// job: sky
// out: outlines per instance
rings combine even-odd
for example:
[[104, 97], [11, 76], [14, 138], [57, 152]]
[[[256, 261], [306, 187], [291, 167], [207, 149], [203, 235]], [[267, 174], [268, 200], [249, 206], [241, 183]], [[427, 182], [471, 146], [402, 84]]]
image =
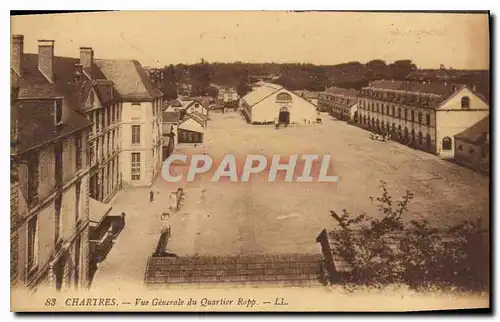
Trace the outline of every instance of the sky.
[[171, 64], [199, 62], [202, 58], [209, 62], [295, 62], [331, 65], [355, 61], [365, 63], [373, 59], [382, 59], [389, 63], [399, 59], [411, 59], [421, 68], [439, 68], [441, 64], [457, 69], [489, 69], [489, 37], [488, 16], [484, 14], [328, 12], [227, 11], [223, 12], [211, 11], [205, 12], [195, 11], [124, 11], [116, 12], [82, 13], [47, 15], [11, 16], [11, 34], [24, 34], [24, 52], [37, 52], [37, 39], [55, 39], [55, 55], [79, 57], [79, 46], [93, 47], [96, 58], [117, 59], [138, 59], [143, 66], [160, 67]]

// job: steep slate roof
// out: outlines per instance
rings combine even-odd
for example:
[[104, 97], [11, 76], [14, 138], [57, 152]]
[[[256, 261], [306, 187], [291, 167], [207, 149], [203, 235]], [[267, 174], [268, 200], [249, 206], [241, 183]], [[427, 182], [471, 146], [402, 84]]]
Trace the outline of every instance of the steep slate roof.
[[291, 254], [269, 255], [252, 255], [211, 257], [207, 256], [195, 257], [181, 257], [177, 258], [167, 257], [152, 257], [148, 260], [145, 277], [145, 283], [149, 286], [163, 286], [175, 284], [214, 284], [212, 283], [263, 285], [286, 285], [290, 286], [309, 285], [319, 285], [320, 277], [320, 268], [321, 254]]
[[55, 121], [54, 111], [55, 101], [52, 99], [45, 100], [39, 99], [38, 100], [26, 101], [22, 100], [18, 102], [16, 113], [11, 113], [14, 119], [18, 116], [19, 141], [18, 148], [18, 152], [23, 152], [67, 135], [91, 125], [91, 122], [77, 112], [69, 113], [68, 118], [61, 126], [55, 127]]
[[111, 80], [114, 84], [117, 91], [123, 100], [132, 102], [149, 101], [162, 97], [162, 93], [153, 86], [147, 74], [138, 61], [134, 60], [120, 60], [98, 59], [94, 62], [101, 70], [108, 80]]
[[437, 82], [426, 83], [416, 82], [391, 81], [389, 80], [378, 80], [372, 82], [368, 87], [380, 89], [386, 89], [404, 91], [410, 92], [421, 93], [433, 94], [445, 97], [448, 97], [460, 87], [464, 85], [448, 84]]
[[455, 140], [459, 139], [460, 140], [475, 144], [480, 144], [485, 143], [485, 139], [484, 134], [490, 134], [490, 117], [489, 115], [484, 118], [475, 124], [461, 132], [455, 135]]
[[[425, 101], [418, 103], [428, 107], [437, 108], [447, 99], [451, 97], [463, 89], [466, 88], [486, 103], [489, 104], [487, 99], [480, 93], [462, 84], [446, 84], [441, 82], [421, 83], [422, 82], [378, 80], [371, 83], [368, 87], [364, 87], [361, 91], [361, 96], [372, 96], [379, 97], [384, 90], [393, 91], [403, 93], [402, 97], [393, 97], [392, 100], [398, 103], [415, 103], [415, 101], [405, 96], [405, 93], [417, 95], [415, 97], [421, 97], [423, 96], [418, 94], [424, 94]], [[363, 92], [371, 89], [381, 90], [381, 92], [371, 91], [369, 95]]]
[[[77, 112], [81, 105], [84, 96], [91, 88], [85, 75], [81, 76], [82, 82], [74, 82], [75, 64], [79, 64], [79, 59], [66, 57], [53, 56], [53, 83], [49, 82], [43, 74], [38, 70], [38, 54], [23, 53], [21, 77], [11, 69], [12, 82], [19, 86], [19, 99], [16, 111], [12, 111], [11, 115], [13, 123], [17, 120], [19, 131], [18, 153], [23, 152], [75, 132], [91, 125], [90, 121]], [[65, 109], [66, 116], [62, 125], [56, 127], [54, 113], [55, 99], [65, 99], [69, 108]], [[93, 64], [92, 73], [97, 77], [104, 77], [97, 67]]]

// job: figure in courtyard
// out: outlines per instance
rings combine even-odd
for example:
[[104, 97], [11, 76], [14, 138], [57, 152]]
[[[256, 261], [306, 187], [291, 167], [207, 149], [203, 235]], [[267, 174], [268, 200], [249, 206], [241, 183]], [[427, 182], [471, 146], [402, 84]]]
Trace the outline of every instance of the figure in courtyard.
[[151, 204], [154, 200], [154, 193], [151, 189], [150, 194], [150, 202]]

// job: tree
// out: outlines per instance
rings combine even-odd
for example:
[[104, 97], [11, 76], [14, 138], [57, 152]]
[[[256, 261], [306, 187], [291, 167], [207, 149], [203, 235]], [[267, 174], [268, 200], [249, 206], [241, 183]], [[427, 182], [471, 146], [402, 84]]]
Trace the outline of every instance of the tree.
[[247, 68], [245, 66], [245, 69], [241, 71], [238, 77], [238, 82], [236, 86], [236, 90], [240, 98], [244, 96], [251, 91], [251, 87], [249, 83], [249, 72]]
[[217, 99], [219, 93], [219, 89], [218, 88], [214, 86], [210, 86], [207, 90], [207, 95], [211, 96], [214, 100]]
[[330, 236], [333, 241], [333, 253], [343, 258], [354, 268], [347, 279], [348, 283], [378, 286], [395, 283], [402, 283], [415, 287], [441, 286], [468, 289], [485, 289], [488, 285], [488, 264], [489, 255], [487, 243], [480, 221], [465, 221], [445, 231], [434, 228], [425, 220], [420, 219], [404, 223], [403, 218], [414, 195], [408, 191], [396, 204], [388, 192], [385, 182], [381, 182], [382, 197], [371, 198], [381, 216], [369, 216], [364, 213], [353, 217], [344, 208], [342, 216], [330, 211], [332, 217], [339, 223], [339, 227], [330, 232]]
[[385, 61], [378, 59], [370, 61], [366, 64], [367, 70], [367, 75], [371, 80], [376, 79], [381, 79], [385, 78], [387, 70], [387, 65]]
[[169, 66], [164, 68], [162, 72], [164, 76], [161, 91], [162, 91], [164, 95], [164, 99], [168, 100], [175, 99], [178, 97], [177, 92], [177, 83], [175, 71], [175, 67], [172, 65]]
[[211, 76], [210, 65], [203, 59], [201, 59], [201, 63], [196, 64], [191, 66], [190, 71], [190, 79], [192, 86], [192, 95], [197, 96], [203, 96], [207, 94], [207, 91], [210, 85], [211, 80]]
[[408, 75], [417, 69], [416, 65], [410, 60], [398, 60], [388, 66], [388, 76], [396, 80], [402, 80], [406, 79]]

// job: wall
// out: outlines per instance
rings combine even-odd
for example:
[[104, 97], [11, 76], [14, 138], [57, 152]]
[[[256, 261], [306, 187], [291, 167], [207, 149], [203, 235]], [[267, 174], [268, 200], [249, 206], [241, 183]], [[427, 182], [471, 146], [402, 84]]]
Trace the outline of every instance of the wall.
[[[404, 137], [405, 127], [408, 131], [408, 137], [411, 139], [412, 128], [415, 131], [416, 147], [431, 152], [436, 152], [436, 141], [435, 137], [436, 133], [435, 128], [436, 118], [434, 109], [396, 104], [373, 99], [362, 98], [358, 100], [358, 122], [362, 127], [372, 129], [371, 123], [368, 120], [379, 120], [379, 123], [389, 124], [391, 129], [393, 123], [397, 133], [400, 127]], [[422, 133], [423, 140], [422, 144], [418, 144], [418, 132]], [[428, 134], [431, 139], [430, 150], [427, 146], [426, 138]], [[422, 122], [419, 122], [418, 115], [419, 111], [422, 115]], [[411, 118], [411, 111], [414, 111], [414, 122]], [[430, 121], [428, 126], [426, 115], [429, 115]], [[367, 119], [367, 123], [364, 123], [364, 115]], [[384, 113], [381, 113], [381, 108], [384, 108]], [[405, 109], [407, 112], [407, 117], [405, 118]], [[377, 112], [377, 103], [379, 108], [379, 112]], [[387, 107], [389, 107], [389, 113], [387, 113]], [[394, 115], [391, 109], [394, 107]], [[375, 105], [375, 110], [371, 107]]]
[[[489, 107], [487, 103], [483, 101], [475, 95], [468, 89], [464, 89], [449, 99], [440, 106], [436, 112], [436, 131], [437, 153], [444, 158], [453, 158], [455, 153], [454, 135], [458, 134], [481, 120], [489, 114]], [[452, 141], [451, 150], [447, 151], [442, 150], [442, 139], [448, 136]], [[470, 99], [470, 109], [461, 109], [461, 100], [463, 96], [468, 96]]]
[[[40, 159], [39, 166], [39, 203], [28, 212], [25, 199], [20, 187], [23, 183], [21, 174], [20, 183], [17, 191], [19, 216], [18, 226], [14, 227], [17, 233], [18, 239], [17, 257], [18, 261], [17, 268], [19, 281], [22, 281], [21, 285], [27, 283], [27, 259], [28, 225], [29, 219], [38, 216], [38, 272], [34, 276], [43, 273], [38, 282], [42, 285], [47, 283], [51, 276], [49, 270], [49, 264], [55, 253], [55, 241], [56, 227], [55, 204], [56, 191], [55, 186], [55, 164], [54, 145], [51, 144], [33, 152], [38, 154]], [[59, 192], [62, 198], [60, 217], [63, 224], [61, 236], [63, 243], [69, 241], [73, 243], [77, 233], [75, 205], [76, 197], [75, 179], [77, 178], [75, 172], [75, 146], [73, 137], [68, 137], [63, 140], [63, 170], [64, 177], [63, 186]], [[78, 176], [81, 182], [79, 209], [79, 216], [84, 226], [88, 224], [88, 169], [85, 163], [84, 152], [82, 152], [82, 170]], [[82, 151], [85, 150], [86, 133], [82, 133]], [[82, 283], [88, 283], [88, 278], [81, 274]], [[80, 236], [83, 244], [88, 242], [85, 236]], [[81, 261], [81, 267], [86, 269], [87, 262]]]
[[[153, 102], [141, 102], [139, 106], [135, 106], [130, 102], [124, 102], [122, 106], [121, 149], [120, 158], [120, 167], [122, 174], [123, 184], [133, 186], [150, 186], [161, 168], [161, 120], [162, 114], [160, 108], [157, 115], [153, 115], [153, 104], [159, 104], [161, 107], [161, 98]], [[141, 179], [137, 181], [132, 181], [131, 174], [131, 152], [141, 152]], [[141, 125], [140, 144], [132, 144], [132, 125]]]
[[[280, 90], [252, 107], [251, 110], [252, 122], [261, 123], [268, 123], [279, 117], [280, 108], [285, 106], [288, 107], [290, 114], [290, 123], [304, 124], [306, 122], [315, 122], [317, 114], [315, 106], [306, 100], [295, 94], [286, 90]], [[281, 93], [289, 93], [292, 97], [292, 101], [288, 103], [276, 101], [276, 96]]]
[[[489, 151], [489, 146], [484, 148], [482, 146], [474, 144], [458, 139], [455, 142], [455, 160], [468, 166], [485, 172], [489, 171], [489, 160], [490, 156]], [[484, 154], [482, 154], [483, 148], [484, 150]]]

